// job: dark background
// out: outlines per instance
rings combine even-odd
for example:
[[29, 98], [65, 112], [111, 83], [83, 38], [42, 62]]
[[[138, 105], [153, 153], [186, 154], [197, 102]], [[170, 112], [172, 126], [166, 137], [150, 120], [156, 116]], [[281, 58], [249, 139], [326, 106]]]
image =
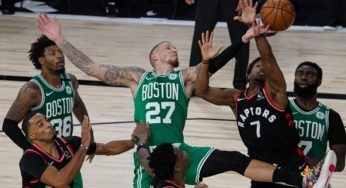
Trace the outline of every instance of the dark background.
[[[153, 10], [158, 14], [151, 17], [185, 20], [193, 20], [195, 12], [195, 5], [190, 6], [186, 4], [184, 0], [41, 0], [56, 9], [57, 9], [59, 14], [67, 14], [90, 15], [99, 16], [122, 17], [147, 17], [146, 12], [149, 10]], [[328, 21], [327, 0], [291, 0], [295, 6], [296, 12], [296, 17], [294, 25], [298, 25], [321, 26], [326, 25]], [[2, 0], [2, 8], [6, 6], [8, 3], [19, 2], [21, 0]], [[342, 25], [346, 27], [346, 11], [343, 11], [343, 18]], [[14, 12], [25, 12], [29, 10], [17, 8]], [[345, 7], [346, 1], [343, 5], [343, 10], [346, 10]]]

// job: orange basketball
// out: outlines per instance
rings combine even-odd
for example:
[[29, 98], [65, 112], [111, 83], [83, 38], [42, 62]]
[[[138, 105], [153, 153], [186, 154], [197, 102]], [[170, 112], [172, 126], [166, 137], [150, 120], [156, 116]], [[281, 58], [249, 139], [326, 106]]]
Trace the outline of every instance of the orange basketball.
[[260, 11], [260, 15], [261, 19], [265, 26], [266, 25], [270, 25], [270, 30], [278, 31], [282, 31], [286, 29], [291, 25], [293, 24], [295, 17], [295, 10], [293, 6], [289, 0], [267, 0], [262, 7]]

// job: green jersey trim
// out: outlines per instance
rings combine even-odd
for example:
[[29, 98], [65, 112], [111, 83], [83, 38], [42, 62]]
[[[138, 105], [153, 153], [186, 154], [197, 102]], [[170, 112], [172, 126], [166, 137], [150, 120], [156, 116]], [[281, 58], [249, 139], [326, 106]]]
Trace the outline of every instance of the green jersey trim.
[[150, 71], [146, 71], [142, 76], [139, 82], [138, 83], [136, 91], [133, 97], [133, 101], [135, 99], [138, 93], [138, 91], [144, 79], [149, 72]]
[[198, 183], [200, 182], [200, 176], [201, 170], [204, 165], [205, 161], [208, 159], [211, 154], [215, 149], [216, 148], [211, 148], [207, 153], [202, 159], [198, 165], [197, 170], [195, 182]]
[[292, 106], [300, 113], [306, 115], [310, 115], [316, 113], [321, 108], [322, 104], [320, 102], [318, 105], [314, 110], [310, 111], [305, 111], [300, 108], [295, 102], [294, 99], [290, 99], [291, 101]]
[[182, 86], [183, 86], [183, 92], [186, 98], [189, 99], [189, 98], [186, 92], [185, 84], [183, 78], [182, 71], [180, 71], [179, 74], [180, 81]]
[[[311, 111], [305, 111], [300, 108], [296, 103], [294, 100], [295, 99], [290, 99], [290, 102], [292, 106], [293, 106], [295, 110], [304, 115], [312, 115], [319, 111], [321, 108], [325, 108], [326, 109], [325, 112], [325, 120], [326, 130], [328, 134], [329, 126], [329, 116], [330, 108], [328, 106], [324, 105], [323, 104], [319, 102], [318, 106], [313, 110]], [[294, 113], [293, 111], [292, 113]]]
[[[48, 83], [46, 81], [42, 76], [41, 74], [38, 74], [38, 77], [45, 85], [46, 86], [51, 89], [55, 91], [58, 91], [59, 92], [64, 90], [65, 86], [65, 82], [63, 81], [62, 80], [62, 84], [60, 88], [56, 88], [52, 86]], [[63, 78], [63, 76], [60, 77]]]
[[37, 110], [41, 108], [43, 107], [41, 106], [43, 106], [45, 102], [45, 98], [44, 91], [41, 85], [37, 80], [31, 79], [30, 81], [34, 83], [39, 87], [41, 94], [41, 101], [39, 105], [35, 107], [33, 107], [32, 106], [31, 111]]

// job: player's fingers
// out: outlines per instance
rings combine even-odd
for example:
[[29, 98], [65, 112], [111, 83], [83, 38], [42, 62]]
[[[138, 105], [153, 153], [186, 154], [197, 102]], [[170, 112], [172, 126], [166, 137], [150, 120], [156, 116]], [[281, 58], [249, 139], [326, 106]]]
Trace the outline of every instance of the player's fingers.
[[212, 46], [212, 44], [214, 36], [214, 32], [211, 32], [210, 34], [209, 41]]
[[209, 41], [209, 36], [210, 34], [208, 30], [206, 31], [205, 42], [208, 43]]
[[240, 16], [236, 16], [232, 19], [239, 21], [241, 21], [241, 17]]
[[203, 32], [202, 31], [201, 38], [202, 46], [205, 42], [205, 38], [203, 37], [205, 37], [205, 33]]
[[202, 45], [201, 40], [198, 40], [198, 44], [201, 49], [202, 47]]
[[258, 3], [257, 1], [254, 6], [254, 9], [257, 9]]

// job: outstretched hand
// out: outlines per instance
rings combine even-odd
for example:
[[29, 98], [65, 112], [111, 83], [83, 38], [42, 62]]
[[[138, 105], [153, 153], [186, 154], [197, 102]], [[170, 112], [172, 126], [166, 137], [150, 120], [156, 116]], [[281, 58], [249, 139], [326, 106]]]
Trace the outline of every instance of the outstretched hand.
[[41, 13], [43, 14], [39, 14], [39, 15], [36, 19], [36, 25], [38, 29], [42, 34], [46, 36], [51, 40], [55, 42], [58, 42], [62, 38], [60, 21], [56, 18], [50, 19], [46, 13]]
[[198, 40], [198, 42], [201, 52], [202, 57], [202, 61], [207, 61], [207, 62], [211, 59], [218, 55], [219, 51], [221, 50], [222, 46], [214, 47], [213, 47], [212, 43], [214, 34], [212, 33], [214, 32], [209, 33], [209, 31], [204, 32], [206, 33], [203, 32], [201, 36], [201, 40]]
[[265, 27], [260, 25], [260, 23], [257, 23], [256, 20], [243, 36], [242, 39], [244, 43], [248, 43], [251, 39], [263, 34], [274, 33], [275, 33], [275, 31], [269, 30], [270, 25], [268, 25]]
[[85, 146], [89, 147], [91, 143], [91, 139], [92, 141], [90, 130], [91, 130], [91, 126], [88, 116], [84, 115], [84, 118], [82, 122], [81, 133], [81, 144], [85, 145]]
[[255, 19], [256, 13], [256, 9], [258, 5], [258, 3], [257, 1], [253, 7], [253, 0], [239, 0], [239, 3], [237, 9], [239, 15], [234, 17], [233, 19], [241, 22], [249, 26], [251, 26]]

